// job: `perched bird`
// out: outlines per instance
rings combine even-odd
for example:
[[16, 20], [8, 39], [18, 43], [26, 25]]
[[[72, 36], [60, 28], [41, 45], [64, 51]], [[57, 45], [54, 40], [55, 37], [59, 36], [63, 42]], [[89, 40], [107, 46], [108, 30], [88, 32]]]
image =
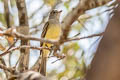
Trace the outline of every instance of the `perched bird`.
[[[63, 11], [53, 10], [52, 10], [50, 14], [48, 22], [47, 21], [43, 29], [43, 31], [41, 37], [42, 38], [44, 38], [50, 40], [58, 40], [61, 34], [61, 26], [59, 21], [60, 13]], [[50, 51], [48, 50], [42, 49], [44, 50], [41, 50], [40, 54], [42, 55], [41, 66], [40, 65], [41, 69], [40, 67], [40, 73], [45, 76], [46, 76], [46, 64], [48, 56], [50, 53]], [[41, 43], [41, 47], [46, 47], [50, 48], [55, 45], [48, 43]]]

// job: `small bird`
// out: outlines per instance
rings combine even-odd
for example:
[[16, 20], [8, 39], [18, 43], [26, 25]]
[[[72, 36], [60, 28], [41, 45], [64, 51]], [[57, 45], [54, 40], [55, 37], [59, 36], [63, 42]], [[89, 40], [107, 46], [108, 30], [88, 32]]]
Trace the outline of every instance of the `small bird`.
[[[49, 17], [48, 22], [47, 21], [43, 29], [43, 31], [41, 37], [42, 38], [44, 38], [50, 40], [58, 40], [60, 37], [61, 33], [62, 29], [61, 31], [61, 26], [59, 21], [60, 13], [63, 11], [53, 10], [52, 10]], [[45, 76], [46, 76], [46, 64], [48, 56], [50, 53], [50, 51], [48, 50], [43, 49], [42, 51], [41, 49], [40, 55], [41, 53], [42, 57], [40, 69], [40, 73]], [[41, 46], [42, 47], [46, 47], [50, 48], [55, 45], [48, 43], [41, 43], [40, 47]]]

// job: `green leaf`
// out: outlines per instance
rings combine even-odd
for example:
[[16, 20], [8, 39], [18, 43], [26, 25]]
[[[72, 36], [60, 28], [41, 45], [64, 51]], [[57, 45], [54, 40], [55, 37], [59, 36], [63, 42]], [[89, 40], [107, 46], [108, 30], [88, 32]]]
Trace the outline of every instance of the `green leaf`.
[[80, 47], [78, 43], [74, 43], [73, 46], [73, 47], [75, 51], [79, 50]]
[[5, 18], [3, 13], [2, 15], [0, 12], [0, 21], [3, 25], [7, 25], [6, 24]]
[[61, 52], [66, 53], [68, 53], [66, 52], [70, 49], [73, 49], [75, 52], [80, 49], [80, 47], [77, 42], [74, 42], [70, 43], [64, 46], [63, 51]]
[[15, 0], [10, 0], [11, 2], [11, 7], [15, 6], [16, 4]]
[[68, 10], [69, 8], [69, 1], [68, 1], [64, 3], [64, 5]]
[[49, 6], [54, 6], [54, 4], [55, 4], [57, 0], [44, 0], [45, 4], [47, 4]]
[[79, 23], [75, 24], [72, 26], [72, 29], [79, 31], [82, 29], [83, 25]]

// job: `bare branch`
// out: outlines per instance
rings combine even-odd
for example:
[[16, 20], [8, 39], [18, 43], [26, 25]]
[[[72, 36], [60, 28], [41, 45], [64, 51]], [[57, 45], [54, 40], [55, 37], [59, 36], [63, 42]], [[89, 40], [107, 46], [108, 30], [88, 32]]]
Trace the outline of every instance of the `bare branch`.
[[14, 73], [15, 71], [13, 68], [4, 66], [5, 65], [0, 64], [0, 68], [7, 71], [11, 73]]
[[4, 53], [8, 52], [15, 44], [17, 41], [15, 41], [12, 45], [1, 54], [0, 55], [1, 56], [6, 55]]
[[6, 54], [19, 49], [23, 48], [27, 48], [39, 50], [43, 49], [52, 50], [49, 48], [39, 47], [31, 46], [23, 45], [18, 47], [12, 48], [6, 51], [1, 54], [0, 53], [0, 57], [6, 55]]
[[61, 45], [64, 41], [64, 39], [65, 41], [67, 37], [71, 28], [72, 27], [70, 27], [73, 22], [78, 19], [79, 16], [85, 13], [85, 11], [99, 6], [106, 4], [108, 2], [110, 2], [110, 0], [105, 1], [93, 0], [88, 0], [90, 1], [86, 0], [80, 0], [80, 1], [77, 7], [72, 10], [65, 18], [62, 23], [63, 31], [63, 32], [60, 38], [60, 43]]
[[[58, 45], [60, 43], [58, 42], [62, 40], [57, 41], [59, 40], [50, 40], [42, 38], [40, 38], [32, 37], [28, 35], [24, 35], [16, 31], [16, 29], [14, 29], [14, 31], [13, 29], [11, 33], [0, 32], [4, 35], [9, 35], [10, 36], [11, 35], [17, 37], [15, 38], [20, 38], [24, 39], [28, 40], [26, 39], [31, 40], [38, 41], [42, 42], [49, 43], [56, 45]], [[104, 33], [105, 32], [101, 32], [103, 33], [95, 34], [88, 36], [77, 38], [68, 38], [62, 42], [67, 42], [71, 41], [84, 39], [89, 38], [90, 38], [98, 36], [102, 36]]]
[[95, 34], [88, 36], [77, 38], [69, 38], [64, 42], [76, 41], [76, 40], [80, 40], [88, 38], [98, 37], [99, 36], [103, 36], [104, 32], [97, 34]]
[[23, 73], [19, 75], [17, 76], [19, 76], [18, 79], [19, 80], [49, 80], [44, 76], [42, 75], [38, 72], [33, 71], [30, 71]]
[[21, 38], [29, 40], [33, 40], [43, 42], [54, 44], [58, 44], [57, 43], [58, 40], [49, 40], [42, 38], [38, 38], [25, 35], [19, 33], [15, 31], [13, 31], [13, 34], [15, 34], [17, 38]]

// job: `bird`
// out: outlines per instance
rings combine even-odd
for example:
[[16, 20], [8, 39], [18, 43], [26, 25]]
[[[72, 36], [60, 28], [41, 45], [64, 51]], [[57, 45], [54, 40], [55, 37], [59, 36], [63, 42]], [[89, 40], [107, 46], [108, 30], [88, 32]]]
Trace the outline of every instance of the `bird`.
[[[60, 15], [62, 11], [63, 10], [57, 11], [59, 10], [52, 10], [50, 13], [48, 21], [46, 22], [44, 26], [42, 31], [41, 38], [44, 38], [50, 40], [59, 40], [62, 30], [61, 25], [59, 21]], [[44, 76], [46, 76], [46, 68], [48, 55], [50, 54], [50, 50], [42, 49], [40, 52], [42, 58], [41, 59], [40, 73]], [[50, 48], [55, 45], [52, 44], [43, 42], [39, 45], [42, 47], [46, 47]]]

